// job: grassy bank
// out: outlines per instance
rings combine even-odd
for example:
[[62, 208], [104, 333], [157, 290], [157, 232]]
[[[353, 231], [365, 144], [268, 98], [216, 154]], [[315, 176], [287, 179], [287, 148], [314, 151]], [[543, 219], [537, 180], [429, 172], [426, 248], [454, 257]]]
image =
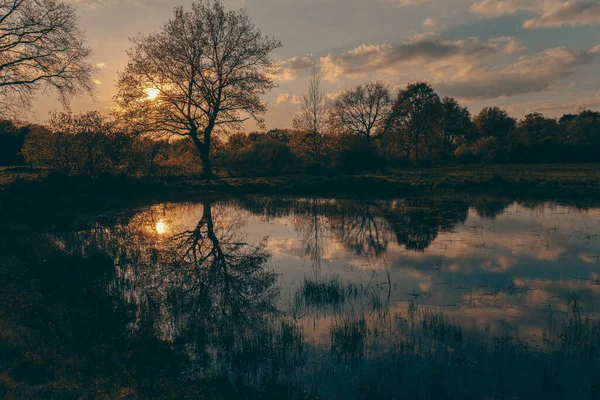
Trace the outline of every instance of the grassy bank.
[[41, 207], [68, 212], [80, 209], [94, 210], [125, 206], [132, 207], [150, 204], [157, 201], [189, 200], [205, 196], [239, 196], [248, 194], [402, 197], [417, 196], [448, 196], [498, 198], [509, 200], [564, 200], [580, 202], [600, 200], [600, 165], [475, 165], [432, 168], [390, 170], [383, 174], [343, 175], [327, 175], [321, 176], [295, 175], [260, 177], [242, 177], [218, 176], [210, 180], [195, 176], [178, 176], [139, 178], [105, 176], [94, 179], [82, 176], [69, 177], [40, 170], [21, 168], [0, 170], [0, 192], [3, 208], [28, 210]]

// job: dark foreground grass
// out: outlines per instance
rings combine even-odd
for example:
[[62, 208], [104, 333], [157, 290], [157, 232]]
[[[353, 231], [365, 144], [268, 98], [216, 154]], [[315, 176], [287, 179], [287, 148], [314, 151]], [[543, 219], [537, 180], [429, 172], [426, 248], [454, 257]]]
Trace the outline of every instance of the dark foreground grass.
[[173, 176], [142, 178], [103, 176], [93, 179], [86, 177], [68, 177], [46, 171], [23, 168], [0, 169], [0, 188], [25, 195], [43, 193], [55, 196], [84, 196], [125, 197], [152, 195], [171, 196], [194, 196], [210, 194], [229, 194], [233, 195], [252, 194], [363, 194], [367, 193], [385, 195], [414, 194], [439, 194], [448, 192], [540, 198], [579, 198], [600, 197], [600, 165], [588, 164], [556, 165], [494, 165], [448, 166], [436, 168], [422, 168], [389, 170], [384, 173], [355, 175], [295, 175], [240, 177], [218, 175], [212, 179], [205, 179], [199, 176]]

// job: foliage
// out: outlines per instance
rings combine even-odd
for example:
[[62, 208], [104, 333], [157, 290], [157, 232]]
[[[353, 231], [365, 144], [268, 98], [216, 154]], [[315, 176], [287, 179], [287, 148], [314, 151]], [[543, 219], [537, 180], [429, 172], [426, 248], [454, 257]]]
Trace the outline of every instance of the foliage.
[[21, 126], [9, 120], [2, 120], [0, 123], [0, 165], [4, 166], [23, 165], [24, 161], [21, 152], [26, 136], [33, 130], [44, 128], [34, 125], [29, 125]]
[[398, 97], [394, 105], [393, 125], [393, 132], [399, 148], [404, 149], [407, 159], [413, 152], [417, 164], [420, 160], [420, 150], [425, 146], [429, 151], [429, 158], [431, 162], [433, 148], [439, 145], [440, 135], [444, 110], [440, 99], [431, 86], [423, 81], [408, 85], [405, 90], [400, 90]]
[[337, 152], [334, 164], [340, 172], [350, 174], [365, 172], [370, 171], [381, 170], [385, 168], [387, 163], [378, 147], [372, 143], [366, 143], [359, 138], [351, 136], [347, 136], [342, 138], [338, 152]]
[[291, 171], [294, 169], [296, 162], [296, 156], [290, 151], [290, 147], [285, 143], [267, 137], [260, 140], [256, 141], [241, 149], [236, 154], [232, 155], [229, 161], [229, 167], [236, 172], [245, 174], [249, 173], [260, 174], [279, 174]]

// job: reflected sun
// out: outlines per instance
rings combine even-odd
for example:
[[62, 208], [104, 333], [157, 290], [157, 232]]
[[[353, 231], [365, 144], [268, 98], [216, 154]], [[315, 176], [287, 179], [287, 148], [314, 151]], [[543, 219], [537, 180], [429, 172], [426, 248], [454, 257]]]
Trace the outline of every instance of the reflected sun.
[[160, 92], [158, 89], [154, 88], [149, 88], [145, 90], [145, 92], [147, 95], [147, 99], [149, 100], [153, 100], [157, 98], [160, 93]]
[[164, 234], [166, 231], [166, 224], [162, 221], [164, 220], [160, 220], [156, 225], [156, 230], [158, 234]]

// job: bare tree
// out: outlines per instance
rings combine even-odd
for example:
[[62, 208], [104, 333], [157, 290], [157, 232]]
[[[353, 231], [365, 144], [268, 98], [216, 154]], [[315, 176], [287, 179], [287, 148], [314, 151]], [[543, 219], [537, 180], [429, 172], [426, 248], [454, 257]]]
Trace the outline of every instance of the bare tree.
[[321, 89], [320, 76], [317, 68], [314, 68], [309, 83], [309, 88], [308, 93], [303, 96], [303, 100], [301, 112], [294, 117], [293, 124], [294, 129], [304, 133], [307, 140], [308, 150], [314, 161], [320, 162], [325, 128], [329, 106], [326, 95]]
[[265, 37], [252, 23], [245, 10], [226, 11], [221, 1], [204, 0], [193, 4], [189, 12], [180, 7], [175, 8], [174, 18], [168, 21], [158, 33], [132, 39], [133, 47], [128, 53], [130, 61], [119, 78], [116, 100], [122, 114], [137, 130], [186, 137], [190, 137], [200, 153], [204, 174], [208, 176], [212, 175], [210, 159], [211, 140], [213, 133], [223, 132], [226, 128], [237, 128], [251, 117], [261, 124], [260, 116], [267, 110], [260, 97], [273, 87], [274, 64], [270, 54], [282, 44], [273, 38]]
[[82, 92], [92, 93], [93, 85], [90, 78], [95, 69], [88, 61], [92, 51], [84, 45], [84, 35], [77, 25], [77, 18], [73, 7], [54, 0], [0, 0], [0, 105], [1, 113], [14, 113], [20, 108], [30, 106], [38, 91], [52, 89], [58, 93], [62, 102], [67, 106], [70, 97]]
[[369, 143], [382, 137], [390, 130], [391, 121], [391, 117], [393, 110], [393, 104], [388, 89], [384, 83], [378, 82], [368, 82], [353, 89], [344, 91], [335, 101], [332, 114], [334, 122], [341, 126], [344, 131], [361, 136]]

